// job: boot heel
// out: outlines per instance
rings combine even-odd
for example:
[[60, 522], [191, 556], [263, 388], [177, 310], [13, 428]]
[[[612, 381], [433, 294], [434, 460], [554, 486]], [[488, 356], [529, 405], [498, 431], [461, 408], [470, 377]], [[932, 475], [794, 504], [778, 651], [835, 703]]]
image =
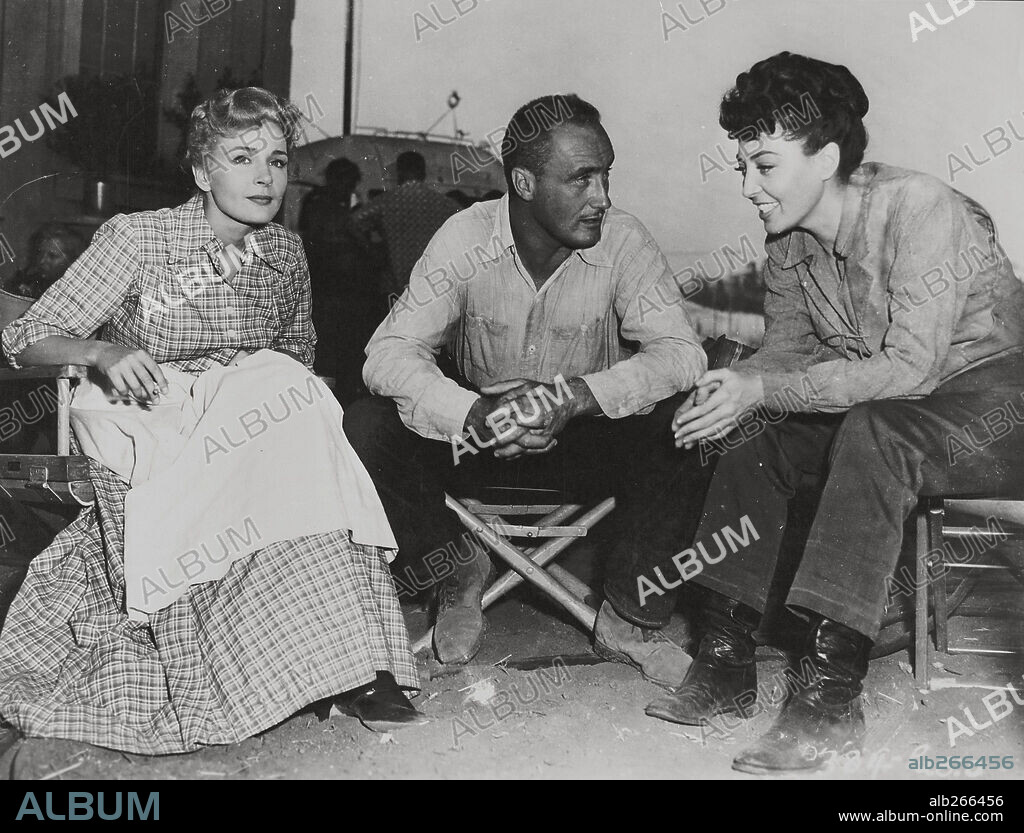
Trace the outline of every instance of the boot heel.
[[733, 768], [740, 771], [755, 773], [817, 770], [847, 752], [861, 750], [866, 730], [860, 699], [863, 679], [867, 671], [871, 641], [864, 635], [831, 620], [819, 618], [813, 623], [805, 653], [811, 660], [818, 674], [809, 685], [791, 695], [771, 728], [756, 743], [735, 758]]

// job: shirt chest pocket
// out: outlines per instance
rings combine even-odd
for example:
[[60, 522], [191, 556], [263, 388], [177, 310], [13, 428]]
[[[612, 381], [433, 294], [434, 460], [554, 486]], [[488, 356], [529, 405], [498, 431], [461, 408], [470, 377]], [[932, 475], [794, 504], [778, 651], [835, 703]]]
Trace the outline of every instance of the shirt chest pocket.
[[272, 288], [254, 287], [247, 285], [235, 287], [234, 304], [235, 310], [244, 324], [258, 331], [264, 331], [273, 336], [294, 319], [296, 300], [293, 294], [280, 292], [272, 294]]
[[552, 326], [549, 331], [550, 347], [550, 356], [561, 369], [562, 375], [579, 375], [603, 368], [605, 364], [601, 329], [599, 321], [594, 320], [572, 325]]
[[483, 316], [467, 314], [464, 319], [464, 334], [458, 363], [464, 368], [473, 368], [477, 379], [492, 379], [502, 375], [508, 366], [507, 355], [510, 349], [508, 341], [508, 325]]
[[154, 267], [147, 264], [143, 268], [139, 276], [136, 296], [131, 299], [137, 303], [137, 310], [145, 326], [156, 319], [162, 327], [175, 327], [188, 312], [185, 308], [189, 306], [191, 301], [186, 280], [182, 274], [165, 267]]
[[598, 322], [592, 321], [579, 324], [562, 326], [552, 326], [550, 332], [553, 343], [563, 345], [590, 341], [597, 337], [598, 331]]

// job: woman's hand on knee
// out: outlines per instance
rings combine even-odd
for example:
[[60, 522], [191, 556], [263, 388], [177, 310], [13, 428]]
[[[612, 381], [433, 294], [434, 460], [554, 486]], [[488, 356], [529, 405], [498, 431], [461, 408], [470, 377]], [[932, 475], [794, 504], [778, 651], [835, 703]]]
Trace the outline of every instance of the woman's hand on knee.
[[684, 401], [676, 411], [672, 424], [672, 429], [675, 433], [683, 422], [683, 416], [689, 412], [695, 407], [699, 406], [705, 403], [710, 396], [721, 384], [717, 382], [706, 385], [695, 385]]
[[168, 390], [167, 382], [158, 364], [145, 350], [128, 348], [114, 343], [104, 343], [99, 349], [94, 367], [108, 379], [112, 391], [122, 397], [130, 397], [142, 402], [156, 402], [162, 394], [166, 394]]
[[695, 389], [676, 413], [672, 425], [676, 447], [690, 448], [702, 439], [715, 439], [726, 435], [736, 426], [736, 422], [741, 413], [764, 400], [763, 382], [759, 375], [742, 374], [728, 369], [707, 371], [698, 381]]

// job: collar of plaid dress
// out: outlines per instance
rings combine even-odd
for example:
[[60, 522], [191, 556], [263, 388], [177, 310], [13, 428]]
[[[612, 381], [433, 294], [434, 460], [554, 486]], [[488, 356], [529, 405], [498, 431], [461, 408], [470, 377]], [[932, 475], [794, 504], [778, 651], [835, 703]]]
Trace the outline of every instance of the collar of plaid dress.
[[[168, 264], [174, 264], [185, 260], [198, 251], [204, 251], [209, 255], [216, 268], [220, 271], [221, 254], [225, 246], [216, 236], [206, 218], [201, 194], [197, 194], [173, 211], [172, 232], [169, 247]], [[277, 272], [285, 272], [286, 264], [281, 253], [281, 247], [275, 244], [275, 239], [284, 231], [277, 223], [270, 223], [246, 234], [243, 262], [250, 256], [257, 256]]]

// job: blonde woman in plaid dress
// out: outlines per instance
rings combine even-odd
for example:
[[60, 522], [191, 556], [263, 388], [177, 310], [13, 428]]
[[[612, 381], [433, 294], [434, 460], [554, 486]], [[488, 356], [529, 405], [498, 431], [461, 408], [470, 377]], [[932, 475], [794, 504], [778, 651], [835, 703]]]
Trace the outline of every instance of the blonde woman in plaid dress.
[[333, 704], [373, 728], [388, 728], [422, 719], [400, 690], [419, 686], [388, 565], [395, 543], [374, 488], [341, 432], [341, 409], [311, 373], [314, 346], [307, 262], [298, 237], [272, 222], [287, 187], [288, 154], [299, 131], [297, 109], [263, 89], [249, 88], [219, 94], [194, 110], [189, 131], [189, 158], [199, 191], [179, 208], [116, 216], [98, 231], [89, 249], [27, 314], [3, 331], [3, 347], [12, 365], [83, 363], [95, 372], [74, 394], [75, 434], [91, 460], [97, 499], [35, 559], [0, 634], [0, 715], [14, 734], [70, 738], [132, 752], [161, 755], [239, 741], [274, 725], [310, 704]]

